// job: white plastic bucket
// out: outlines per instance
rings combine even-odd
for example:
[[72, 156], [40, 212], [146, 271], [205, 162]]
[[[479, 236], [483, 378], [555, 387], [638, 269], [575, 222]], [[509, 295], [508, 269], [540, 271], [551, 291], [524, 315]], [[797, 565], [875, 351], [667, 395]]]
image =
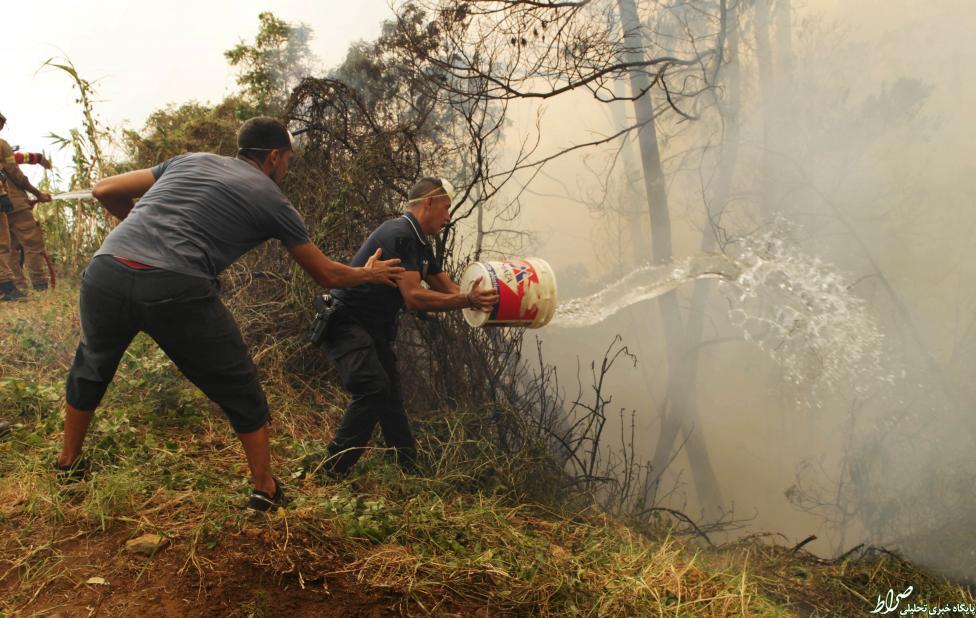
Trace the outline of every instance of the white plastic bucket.
[[465, 319], [471, 327], [494, 326], [508, 326], [540, 328], [546, 325], [554, 315], [557, 304], [557, 289], [555, 276], [547, 261], [537, 258], [515, 258], [510, 260], [473, 262], [466, 267], [459, 284], [462, 292], [469, 293], [475, 282], [481, 277], [480, 288], [494, 288], [499, 294], [499, 303], [488, 313], [472, 309], [461, 310]]

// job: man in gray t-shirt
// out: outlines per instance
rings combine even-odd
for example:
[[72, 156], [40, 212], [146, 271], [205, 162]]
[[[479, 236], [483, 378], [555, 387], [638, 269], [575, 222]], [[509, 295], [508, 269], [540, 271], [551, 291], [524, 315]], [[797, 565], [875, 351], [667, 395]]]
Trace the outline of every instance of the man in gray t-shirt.
[[108, 237], [96, 254], [122, 256], [170, 271], [198, 277], [214, 278], [243, 254], [269, 238], [278, 239], [287, 247], [308, 243], [309, 237], [302, 218], [275, 183], [247, 160], [230, 158], [207, 153], [191, 153], [177, 156], [150, 169], [155, 181], [126, 218]]
[[83, 479], [88, 468], [80, 453], [91, 420], [132, 338], [143, 331], [155, 340], [180, 370], [224, 411], [242, 443], [255, 486], [247, 507], [262, 512], [284, 505], [283, 491], [271, 472], [268, 439], [269, 410], [258, 376], [235, 320], [218, 298], [217, 275], [245, 253], [270, 238], [277, 238], [311, 277], [326, 288], [342, 288], [377, 282], [395, 287], [401, 271], [398, 259], [382, 261], [378, 250], [362, 268], [352, 268], [328, 259], [311, 241], [300, 215], [280, 190], [292, 156], [291, 137], [282, 123], [268, 117], [256, 117], [245, 122], [239, 130], [237, 159], [199, 152], [177, 156], [153, 168], [134, 171], [104, 179], [95, 185], [92, 195], [122, 222], [111, 232], [83, 274], [80, 296], [82, 335], [67, 381], [64, 444], [56, 465], [63, 481]]

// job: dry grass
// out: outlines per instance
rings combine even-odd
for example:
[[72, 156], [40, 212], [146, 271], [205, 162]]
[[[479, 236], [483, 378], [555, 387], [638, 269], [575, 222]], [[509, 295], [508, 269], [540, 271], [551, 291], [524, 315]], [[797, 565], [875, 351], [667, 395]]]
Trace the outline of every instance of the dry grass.
[[[429, 415], [418, 432], [429, 475], [404, 477], [373, 452], [354, 478], [339, 484], [317, 473], [325, 453], [325, 441], [344, 403], [342, 391], [277, 373], [274, 350], [258, 351], [275, 415], [274, 463], [294, 501], [289, 510], [255, 520], [240, 508], [249, 488], [243, 454], [228, 425], [146, 338], [134, 342], [94, 424], [85, 450], [96, 471], [87, 483], [67, 490], [54, 484], [50, 466], [58, 447], [63, 379], [78, 336], [74, 289], [61, 288], [23, 304], [5, 305], [0, 332], [0, 402], [4, 417], [15, 422], [15, 432], [0, 444], [0, 607], [2, 615], [40, 613], [76, 597], [92, 604], [99, 591], [84, 582], [94, 574], [132, 581], [132, 596], [125, 608], [135, 613], [143, 585], [169, 572], [168, 587], [182, 586], [220, 606], [197, 603], [164, 614], [235, 613], [256, 616], [291, 598], [297, 616], [323, 600], [360, 608], [406, 613], [508, 615], [649, 615], [702, 616], [851, 615], [871, 610], [877, 594], [912, 583], [933, 601], [973, 602], [967, 592], [883, 553], [832, 564], [754, 540], [704, 553], [675, 538], [647, 539], [601, 513], [583, 495], [563, 500], [529, 501], [531, 484], [554, 474], [543, 459], [502, 460], [470, 430], [463, 413]], [[167, 550], [147, 562], [124, 555], [124, 541], [147, 531], [169, 538]], [[231, 581], [242, 571], [248, 574], [243, 603], [231, 603], [215, 582]], [[254, 587], [254, 577], [269, 579], [265, 588]]]

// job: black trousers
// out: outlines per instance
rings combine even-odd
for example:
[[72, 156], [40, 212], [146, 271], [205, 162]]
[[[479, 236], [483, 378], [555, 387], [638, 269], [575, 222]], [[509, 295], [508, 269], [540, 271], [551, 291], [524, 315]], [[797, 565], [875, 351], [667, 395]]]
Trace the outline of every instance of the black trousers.
[[362, 455], [376, 425], [380, 425], [386, 446], [393, 449], [389, 454], [403, 467], [413, 469], [416, 455], [415, 442], [403, 406], [396, 357], [391, 343], [384, 334], [375, 333], [365, 328], [340, 307], [330, 320], [324, 343], [325, 350], [335, 364], [341, 382], [352, 398], [334, 438], [327, 447], [331, 457], [331, 469], [343, 475]]
[[143, 331], [152, 337], [183, 374], [223, 409], [236, 433], [250, 433], [262, 427], [269, 419], [268, 403], [259, 382], [259, 376], [234, 318], [218, 297], [217, 281], [158, 269], [140, 270], [121, 264], [110, 256], [97, 256], [83, 273], [80, 296], [81, 339], [67, 381], [66, 402], [79, 410], [92, 411], [97, 407], [114, 376], [122, 356], [137, 333]]

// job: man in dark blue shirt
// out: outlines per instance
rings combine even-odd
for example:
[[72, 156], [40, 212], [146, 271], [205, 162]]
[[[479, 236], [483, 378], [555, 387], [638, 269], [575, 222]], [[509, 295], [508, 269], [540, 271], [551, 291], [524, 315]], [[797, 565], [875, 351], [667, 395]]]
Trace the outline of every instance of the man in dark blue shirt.
[[335, 291], [336, 309], [329, 321], [323, 344], [327, 353], [335, 362], [340, 381], [353, 397], [329, 446], [331, 471], [339, 475], [345, 474], [361, 455], [375, 427], [379, 422], [386, 444], [403, 467], [412, 469], [415, 458], [415, 444], [402, 403], [396, 358], [392, 345], [396, 335], [397, 318], [402, 308], [412, 311], [447, 311], [472, 308], [488, 312], [499, 301], [495, 289], [481, 289], [477, 281], [471, 293], [464, 294], [441, 268], [434, 256], [429, 238], [442, 230], [449, 222], [453, 188], [446, 180], [425, 176], [413, 186], [408, 195], [408, 211], [401, 216], [383, 223], [368, 237], [351, 262], [353, 266], [362, 264], [377, 250], [386, 258], [398, 258], [403, 269], [396, 289], [380, 285], [368, 284]]

